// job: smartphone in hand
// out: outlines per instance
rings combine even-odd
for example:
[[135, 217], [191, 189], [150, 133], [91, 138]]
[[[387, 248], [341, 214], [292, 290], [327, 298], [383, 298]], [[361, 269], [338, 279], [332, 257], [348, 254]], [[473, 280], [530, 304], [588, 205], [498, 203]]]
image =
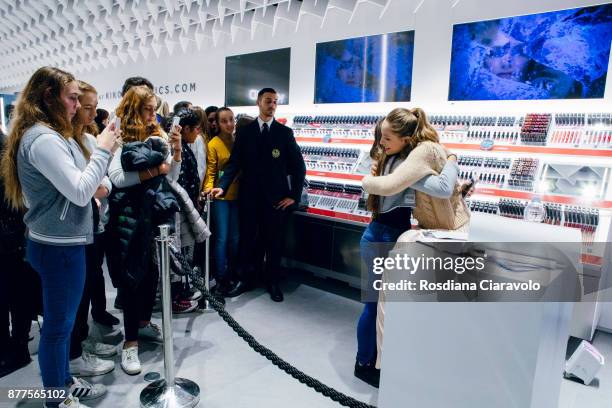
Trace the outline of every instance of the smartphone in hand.
[[463, 197], [465, 198], [475, 186], [477, 181], [473, 178], [470, 178], [469, 182], [463, 185], [462, 188], [461, 192]]

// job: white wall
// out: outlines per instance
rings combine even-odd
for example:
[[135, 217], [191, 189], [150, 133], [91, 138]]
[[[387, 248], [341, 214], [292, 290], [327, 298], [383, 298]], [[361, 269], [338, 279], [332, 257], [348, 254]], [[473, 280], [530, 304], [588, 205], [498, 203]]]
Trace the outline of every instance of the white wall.
[[[313, 105], [314, 91], [315, 44], [322, 41], [405, 30], [415, 30], [415, 46], [412, 97], [412, 102], [406, 105], [418, 105], [430, 111], [457, 113], [524, 113], [528, 111], [609, 111], [612, 97], [612, 79], [607, 82], [606, 99], [590, 100], [586, 103], [574, 100], [528, 101], [447, 102], [452, 30], [452, 24], [605, 3], [601, 1], [567, 0], [523, 0], [501, 1], [477, 0], [390, 0], [386, 9], [367, 2], [360, 2], [353, 14], [339, 9], [329, 9], [324, 19], [311, 15], [302, 15], [297, 27], [292, 23], [280, 21], [274, 31], [270, 26], [258, 25], [253, 34], [238, 29], [232, 36], [224, 35], [215, 45], [209, 39], [198, 52], [195, 42], [190, 43], [187, 53], [183, 53], [178, 43], [171, 57], [165, 48], [158, 59], [152, 52], [146, 62], [140, 57], [138, 62], [81, 75], [82, 79], [89, 81], [102, 92], [119, 90], [125, 78], [135, 75], [147, 77], [156, 85], [196, 82], [196, 92], [176, 95], [162, 95], [171, 105], [179, 100], [186, 99], [200, 105], [222, 105], [224, 100], [225, 56], [285, 47], [291, 47], [290, 106], [279, 108], [279, 114], [304, 113], [328, 113], [387, 112], [392, 104], [381, 103], [321, 105]], [[101, 107], [112, 108], [119, 100], [102, 100]], [[252, 109], [240, 108], [238, 112], [248, 112]]]
[[[135, 75], [147, 77], [157, 86], [196, 82], [196, 92], [177, 95], [161, 95], [172, 105], [179, 100], [189, 100], [198, 105], [222, 105], [224, 101], [225, 56], [286, 47], [291, 47], [290, 106], [280, 106], [278, 116], [295, 113], [357, 113], [362, 112], [385, 113], [393, 107], [400, 105], [420, 106], [430, 111], [462, 114], [548, 112], [578, 111], [583, 112], [610, 111], [612, 98], [612, 76], [608, 80], [604, 99], [583, 101], [569, 100], [523, 101], [447, 102], [452, 32], [452, 24], [607, 3], [605, 1], [561, 0], [390, 0], [386, 9], [367, 2], [360, 2], [353, 15], [340, 9], [329, 10], [324, 19], [310, 15], [302, 16], [296, 29], [294, 24], [281, 21], [274, 30], [270, 27], [258, 24], [252, 37], [245, 31], [234, 32], [233, 39], [228, 36], [221, 37], [216, 46], [210, 40], [198, 51], [195, 43], [191, 43], [187, 53], [182, 53], [178, 44], [172, 57], [164, 49], [158, 59], [152, 52], [147, 62], [141, 58], [138, 62], [86, 74], [81, 77], [92, 83], [101, 93], [119, 90], [125, 78]], [[357, 104], [313, 105], [314, 93], [315, 43], [323, 41], [404, 30], [415, 30], [415, 43], [412, 102], [405, 104]], [[612, 303], [603, 304], [603, 322], [612, 322]], [[112, 109], [119, 100], [101, 100], [101, 106]], [[255, 113], [255, 108], [236, 108], [240, 112]]]

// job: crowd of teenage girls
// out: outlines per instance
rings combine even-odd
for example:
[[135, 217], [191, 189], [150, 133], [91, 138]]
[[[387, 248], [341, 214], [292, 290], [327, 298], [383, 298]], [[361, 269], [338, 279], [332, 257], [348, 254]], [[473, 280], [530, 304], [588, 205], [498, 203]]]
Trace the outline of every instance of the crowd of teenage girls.
[[[171, 224], [177, 233], [171, 249], [184, 257], [197, 274], [205, 262], [205, 241], [210, 238], [215, 297], [235, 297], [263, 282], [273, 301], [283, 302], [279, 271], [284, 227], [289, 213], [299, 205], [306, 169], [292, 131], [274, 119], [278, 97], [272, 88], [263, 88], [258, 95], [259, 117], [239, 117], [228, 107], [202, 109], [187, 102], [177, 102], [172, 112], [153, 91], [153, 85], [143, 77], [130, 77], [124, 83], [121, 101], [112, 113], [99, 109], [96, 88], [57, 68], [44, 67], [35, 72], [21, 93], [10, 120], [8, 135], [2, 135], [0, 249], [6, 268], [2, 268], [2, 354], [0, 358], [0, 377], [30, 363], [28, 348], [30, 323], [36, 314], [44, 315], [38, 357], [44, 387], [65, 387], [70, 391], [67, 401], [47, 401], [47, 406], [84, 406], [80, 401], [97, 398], [106, 393], [103, 385], [89, 383], [80, 377], [106, 374], [113, 370], [116, 347], [91, 339], [88, 324], [90, 310], [93, 321], [104, 326], [118, 325], [121, 321], [107, 310], [103, 263], [117, 292], [114, 307], [123, 311], [124, 341], [119, 365], [128, 375], [140, 374], [139, 341], [162, 341], [161, 329], [150, 320], [159, 298], [159, 270], [154, 238], [159, 224]], [[379, 254], [372, 243], [394, 241], [411, 229], [411, 218], [416, 218], [421, 228], [467, 230], [469, 216], [457, 178], [456, 157], [441, 146], [422, 109], [394, 109], [376, 126], [372, 172], [363, 182], [374, 217], [362, 236], [361, 253], [366, 266]], [[378, 387], [384, 302], [367, 302], [357, 325], [357, 354], [354, 376]], [[175, 313], [189, 313], [199, 307], [203, 296], [178, 269], [172, 276], [172, 308]], [[209, 229], [204, 212], [207, 199], [211, 199]], [[32, 296], [26, 298], [23, 291], [13, 288], [31, 288]], [[42, 305], [32, 300], [42, 293]]]

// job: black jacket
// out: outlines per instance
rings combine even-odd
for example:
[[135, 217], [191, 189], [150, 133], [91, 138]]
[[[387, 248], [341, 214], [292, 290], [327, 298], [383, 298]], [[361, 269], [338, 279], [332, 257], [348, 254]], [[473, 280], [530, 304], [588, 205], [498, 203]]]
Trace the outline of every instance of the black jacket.
[[218, 186], [226, 191], [236, 176], [241, 172], [239, 192], [241, 206], [255, 199], [264, 199], [273, 206], [283, 199], [289, 197], [296, 201], [295, 209], [300, 200], [306, 172], [305, 164], [300, 149], [295, 140], [292, 130], [274, 120], [270, 126], [269, 137], [265, 140], [260, 131], [258, 120], [254, 121], [243, 128], [237, 133], [233, 149]]
[[[157, 234], [156, 227], [164, 223], [173, 224], [173, 214], [179, 210], [179, 205], [164, 175], [153, 178], [134, 186], [126, 188], [114, 188], [109, 198], [109, 221], [106, 228], [109, 245], [109, 250], [107, 254], [107, 262], [111, 278], [116, 287], [133, 287], [137, 286], [150, 267], [150, 258], [153, 239]], [[124, 145], [121, 160], [124, 171], [139, 171], [158, 166], [164, 159], [164, 154], [160, 154], [157, 146], [151, 144], [146, 142], [135, 142]]]
[[[0, 177], [0, 254], [6, 254], [21, 250], [25, 247], [25, 235], [26, 227], [23, 221], [23, 213], [11, 208], [5, 198], [5, 192], [3, 180]], [[2, 153], [6, 143], [7, 136], [0, 132], [0, 156]]]

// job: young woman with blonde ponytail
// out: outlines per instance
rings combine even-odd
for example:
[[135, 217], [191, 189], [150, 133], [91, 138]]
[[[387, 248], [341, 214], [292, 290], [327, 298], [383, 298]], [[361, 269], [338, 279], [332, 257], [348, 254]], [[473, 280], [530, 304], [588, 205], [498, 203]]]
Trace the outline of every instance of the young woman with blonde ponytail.
[[44, 319], [38, 356], [44, 387], [65, 387], [70, 391], [68, 399], [61, 403], [49, 401], [46, 406], [80, 407], [76, 393], [85, 399], [100, 396], [104, 391], [103, 385], [86, 387], [69, 374], [69, 355], [70, 335], [83, 290], [85, 275], [85, 245], [93, 243], [93, 217], [90, 202], [105, 175], [112, 154], [118, 146], [114, 125], [107, 128], [99, 137], [87, 161], [82, 145], [74, 136], [71, 122], [79, 107], [79, 85], [71, 74], [53, 67], [42, 67], [33, 74], [20, 96], [15, 110], [7, 146], [2, 158], [1, 170], [7, 199], [14, 208], [27, 208], [24, 218], [28, 231], [26, 254], [28, 261], [42, 278]]
[[[378, 293], [372, 290], [372, 285], [375, 275], [373, 271], [373, 259], [380, 257], [385, 257], [401, 235], [411, 228], [411, 216], [413, 211], [417, 213], [419, 198], [423, 194], [440, 200], [447, 199], [452, 195], [458, 174], [458, 168], [454, 154], [447, 160], [447, 153], [443, 149], [438, 153], [443, 155], [444, 162], [437, 171], [425, 170], [428, 166], [421, 164], [410, 178], [409, 183], [397, 182], [390, 190], [371, 188], [377, 181], [398, 176], [403, 180], [405, 176], [401, 171], [410, 161], [417, 147], [408, 136], [414, 135], [419, 120], [408, 121], [403, 119], [416, 118], [410, 111], [403, 109], [396, 109], [378, 123], [375, 129], [375, 141], [369, 154], [374, 161], [371, 176], [367, 176], [363, 182], [365, 190], [369, 192], [368, 207], [373, 213], [372, 221], [363, 234], [360, 245], [362, 258], [368, 270], [368, 288], [366, 292], [364, 309], [357, 326], [358, 348], [354, 375], [377, 388], [380, 372], [375, 366], [379, 353], [377, 349], [377, 305]], [[421, 140], [438, 140], [432, 127], [427, 128], [421, 123]]]
[[[384, 164], [396, 144], [404, 144], [407, 153], [406, 157], [391, 173], [377, 174], [378, 167], [373, 165], [373, 174], [364, 178], [362, 182], [364, 190], [385, 200], [410, 188], [416, 189], [413, 215], [418, 221], [420, 230], [411, 230], [402, 235], [402, 241], [414, 242], [418, 239], [424, 229], [463, 231], [468, 232], [469, 228], [470, 213], [462, 195], [462, 187], [457, 184], [458, 168], [455, 155], [450, 153], [441, 145], [436, 131], [428, 122], [425, 112], [419, 108], [409, 109], [397, 108], [390, 112], [381, 125], [381, 142], [382, 153], [379, 163]], [[380, 291], [376, 316], [377, 348], [376, 368], [380, 368], [384, 319], [384, 292]], [[437, 185], [432, 188], [432, 178], [440, 174]], [[429, 188], [424, 188], [424, 179]]]

